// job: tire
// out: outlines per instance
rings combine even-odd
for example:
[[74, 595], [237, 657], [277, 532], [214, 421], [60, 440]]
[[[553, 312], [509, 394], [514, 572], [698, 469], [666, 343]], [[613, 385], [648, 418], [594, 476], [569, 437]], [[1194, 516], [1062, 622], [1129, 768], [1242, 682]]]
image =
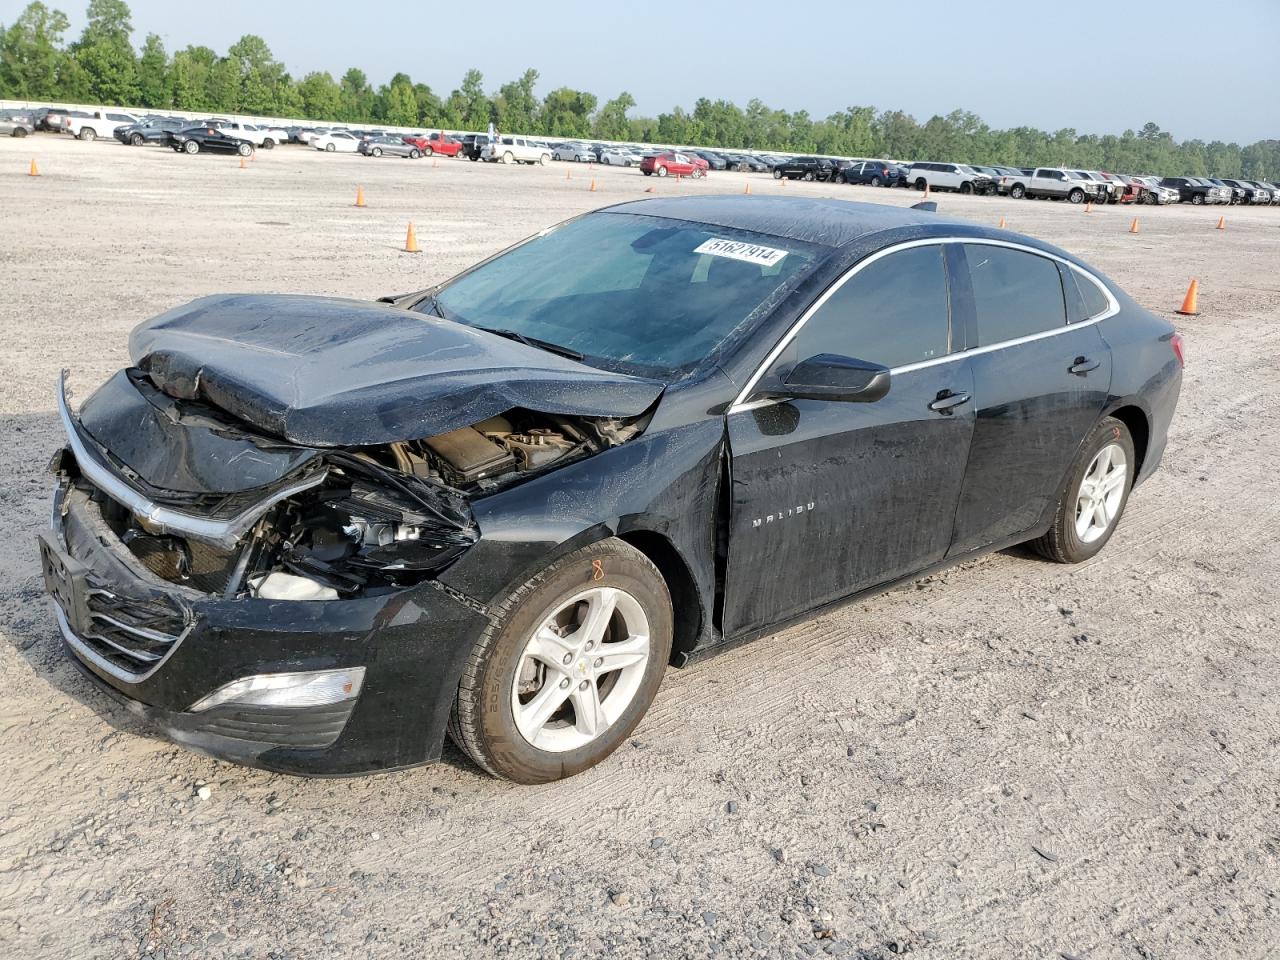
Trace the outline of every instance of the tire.
[[1009, 196], [1014, 199], [1021, 199], [1026, 196], [1026, 189], [1021, 183], [1016, 183], [1010, 188]]
[[961, 184], [959, 188], [959, 193], [966, 195], [972, 194], [975, 191], [971, 182], [966, 181]]
[[96, 138], [96, 132], [93, 128], [83, 127], [78, 135], [78, 139], [85, 142], [93, 142]]
[[252, 145], [246, 142], [238, 145], [236, 151], [239, 156], [244, 157], [248, 157], [253, 154], [253, 149]]
[[923, 191], [927, 186], [927, 181], [922, 177], [916, 180], [914, 185], [917, 190]]
[[1200, 194], [1194, 194], [1191, 199], [1191, 203], [1194, 205], [1203, 205], [1205, 201], [1204, 196]]
[[704, 171], [699, 167], [695, 167], [691, 174], [691, 179], [700, 179], [706, 175]]
[[[659, 572], [643, 554], [624, 542], [611, 538], [589, 545], [557, 561], [525, 583], [495, 609], [496, 616], [474, 647], [465, 664], [449, 723], [450, 736], [482, 769], [497, 777], [525, 784], [545, 783], [574, 775], [602, 761], [628, 738], [654, 699], [669, 660], [673, 628], [671, 597]], [[615, 605], [597, 653], [623, 642], [619, 634], [647, 631], [648, 642], [629, 654], [615, 649], [615, 662], [643, 654], [643, 660], [596, 675], [599, 660], [584, 645], [603, 635], [595, 630], [573, 642], [593, 605], [613, 599]], [[607, 712], [613, 696], [615, 715], [593, 734], [591, 723], [578, 715], [579, 705], [601, 704]], [[542, 719], [516, 714], [541, 696], [555, 712]], [[537, 634], [544, 638], [545, 659], [528, 655]], [[541, 626], [559, 622], [548, 641]], [[563, 668], [562, 649], [571, 662]]]
[[508, 151], [503, 154], [502, 161], [504, 164], [511, 165], [514, 161], [514, 157], [513, 153]]
[[200, 149], [199, 143], [193, 140], [188, 140], [183, 143], [182, 148], [185, 153], [189, 155], [194, 155], [199, 153]]
[[659, 166], [656, 168], [656, 172], [659, 177], [664, 177], [668, 176], [668, 168], [665, 166]]
[[1070, 203], [1077, 205], [1084, 201], [1085, 197], [1083, 189], [1075, 188], [1070, 191], [1067, 198]]
[[545, 153], [540, 155], [538, 162], [540, 166], [547, 166], [550, 161], [550, 155]]
[[643, 175], [647, 177], [652, 175], [652, 171], [644, 170], [642, 170]]
[[876, 175], [871, 179], [870, 184], [874, 187], [881, 187], [886, 186], [880, 176]]
[[25, 127], [16, 127], [11, 135], [15, 138], [24, 138], [29, 134]]
[[336, 148], [333, 143], [329, 143], [325, 145], [324, 150], [326, 152], [331, 153], [335, 152]]
[[[1109, 540], [1119, 523], [1131, 491], [1136, 460], [1132, 438], [1126, 426], [1118, 419], [1106, 416], [1095, 426], [1084, 442], [1061, 491], [1051, 527], [1043, 536], [1031, 542], [1031, 546], [1044, 557], [1057, 563], [1079, 563], [1096, 555]], [[1099, 481], [1104, 483], [1101, 499], [1087, 492], [1087, 488], [1097, 489]], [[1100, 514], [1087, 509], [1088, 503], [1101, 503]], [[1098, 518], [1105, 519], [1105, 526], [1099, 527]]]
[[409, 159], [418, 159], [423, 155], [415, 148], [410, 151], [408, 155]]
[[265, 150], [269, 150], [274, 149], [275, 145], [275, 141], [271, 138], [265, 138], [262, 144], [261, 148]]
[[434, 155], [434, 149], [431, 145], [427, 145], [424, 149], [425, 155], [429, 157]]
[[773, 169], [773, 179], [782, 179], [783, 175], [782, 171], [778, 169]]
[[135, 147], [139, 147], [144, 145], [146, 139], [140, 134], [136, 133], [130, 136], [130, 144]]
[[803, 176], [803, 180], [806, 182], [811, 182], [815, 179], [813, 171], [806, 171]]
[[381, 148], [377, 147], [373, 147], [370, 151], [370, 155], [375, 158], [379, 158], [382, 156], [382, 152]]

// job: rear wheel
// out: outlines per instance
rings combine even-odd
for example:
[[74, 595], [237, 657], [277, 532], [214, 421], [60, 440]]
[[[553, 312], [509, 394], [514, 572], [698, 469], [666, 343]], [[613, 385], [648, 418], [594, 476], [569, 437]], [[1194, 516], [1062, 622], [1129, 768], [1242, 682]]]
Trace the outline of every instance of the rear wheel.
[[28, 132], [26, 128], [22, 127], [16, 127], [11, 135], [16, 138], [23, 138], [27, 136]]
[[670, 596], [659, 572], [643, 554], [618, 539], [607, 539], [574, 552], [530, 579], [497, 608], [497, 615], [470, 654], [460, 682], [449, 725], [450, 736], [485, 770], [496, 776], [522, 783], [548, 782], [576, 774], [603, 760], [632, 733], [656, 694], [671, 653], [673, 618]]
[[422, 154], [415, 148], [410, 151], [408, 155], [409, 159], [418, 159]]
[[668, 170], [666, 166], [659, 166], [656, 168], [656, 172], [659, 177], [666, 177], [668, 174]]
[[502, 159], [503, 164], [512, 164], [514, 161], [514, 156], [512, 152], [504, 152]]
[[812, 182], [814, 179], [814, 173], [811, 171], [806, 171], [803, 176], [803, 180], [807, 182]]
[[880, 187], [884, 186], [884, 183], [880, 176], [877, 175], [872, 178], [870, 182], [872, 186], [876, 187]]
[[78, 138], [83, 141], [89, 142], [96, 139], [96, 131], [91, 128], [86, 127], [81, 129], [78, 135]]
[[270, 138], [266, 138], [261, 145], [263, 150], [269, 150], [274, 149], [275, 144], [274, 140]]
[[434, 150], [430, 144], [425, 147], [425, 152], [426, 156], [433, 156]]
[[1127, 427], [1118, 419], [1106, 417], [1092, 430], [1070, 471], [1049, 531], [1032, 543], [1033, 548], [1050, 560], [1063, 563], [1078, 563], [1097, 554], [1110, 538], [1126, 505], [1136, 470], [1136, 461], [1133, 442]]
[[329, 143], [325, 145], [325, 152], [335, 152], [336, 148], [333, 143]]
[[550, 155], [545, 153], [540, 155], [539, 160], [539, 165], [545, 166], [549, 164], [550, 160]]

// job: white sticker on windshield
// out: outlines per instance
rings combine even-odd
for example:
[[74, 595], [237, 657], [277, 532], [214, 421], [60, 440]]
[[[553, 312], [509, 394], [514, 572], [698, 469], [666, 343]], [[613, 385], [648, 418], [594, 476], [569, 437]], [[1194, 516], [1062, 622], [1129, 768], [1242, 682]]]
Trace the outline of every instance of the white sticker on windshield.
[[722, 257], [756, 264], [767, 267], [777, 264], [787, 255], [788, 251], [777, 249], [755, 244], [719, 238], [712, 238], [705, 241], [692, 252]]

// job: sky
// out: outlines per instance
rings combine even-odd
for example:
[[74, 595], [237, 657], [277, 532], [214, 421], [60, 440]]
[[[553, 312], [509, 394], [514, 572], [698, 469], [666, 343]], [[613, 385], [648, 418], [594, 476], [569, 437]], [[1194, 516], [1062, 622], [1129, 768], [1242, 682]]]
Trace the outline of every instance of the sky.
[[[1075, 128], [1078, 133], [1120, 133], [1153, 121], [1176, 138], [1245, 143], [1280, 137], [1280, 0], [1238, 0], [1217, 6], [1200, 0], [984, 3], [980, 0], [856, 0], [817, 5], [737, 0], [731, 3], [570, 3], [559, 0], [489, 0], [483, 3], [322, 0], [131, 0], [136, 47], [150, 31], [161, 35], [169, 52], [198, 43], [222, 53], [244, 33], [259, 34], [294, 76], [325, 69], [338, 78], [350, 65], [363, 69], [375, 87], [400, 70], [446, 97], [469, 67], [481, 69], [490, 92], [531, 66], [539, 72], [538, 96], [563, 85], [595, 93], [602, 103], [625, 89], [638, 101], [633, 115], [655, 116], [678, 105], [690, 110], [699, 95], [744, 104], [751, 99], [819, 118], [854, 104], [903, 110], [922, 120], [957, 109], [971, 110], [993, 127]], [[86, 0], [45, 0], [68, 14], [73, 39], [83, 27]], [[0, 0], [0, 23], [12, 22], [26, 2]]]

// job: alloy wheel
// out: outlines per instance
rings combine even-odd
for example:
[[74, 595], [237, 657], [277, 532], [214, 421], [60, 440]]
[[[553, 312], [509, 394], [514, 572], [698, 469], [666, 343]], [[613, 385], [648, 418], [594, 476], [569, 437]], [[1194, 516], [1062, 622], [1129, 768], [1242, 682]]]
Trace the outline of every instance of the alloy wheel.
[[650, 654], [650, 624], [639, 602], [627, 592], [613, 587], [595, 587], [574, 595], [543, 620], [520, 655], [511, 689], [511, 704], [516, 727], [523, 738], [535, 748], [550, 752], [566, 752], [590, 744], [622, 716], [640, 689]]
[[1118, 515], [1125, 492], [1128, 462], [1124, 448], [1119, 443], [1110, 443], [1103, 447], [1094, 457], [1084, 475], [1077, 493], [1075, 511], [1075, 531], [1082, 543], [1091, 543], [1104, 536]]

